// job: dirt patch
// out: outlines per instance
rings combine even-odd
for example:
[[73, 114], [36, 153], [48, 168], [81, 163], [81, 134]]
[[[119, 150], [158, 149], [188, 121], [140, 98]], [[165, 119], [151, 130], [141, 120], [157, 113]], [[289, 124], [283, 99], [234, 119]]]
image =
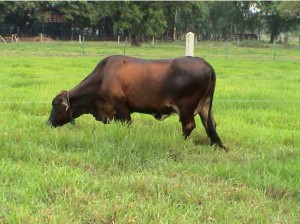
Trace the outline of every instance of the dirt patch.
[[[41, 37], [39, 36], [35, 36], [37, 37], [21, 37], [20, 36], [19, 41], [30, 42], [39, 42], [41, 41]], [[43, 37], [42, 40], [44, 42], [51, 42], [55, 40], [49, 37]]]
[[[25, 42], [41, 42], [41, 37], [39, 36], [35, 36], [37, 37], [20, 37], [19, 36], [18, 41]], [[55, 41], [55, 40], [49, 37], [43, 37], [42, 40], [44, 42], [51, 42]], [[12, 37], [6, 36], [7, 37], [3, 37], [3, 38], [7, 43], [11, 43], [12, 41]], [[15, 42], [15, 38], [14, 41], [12, 42]]]

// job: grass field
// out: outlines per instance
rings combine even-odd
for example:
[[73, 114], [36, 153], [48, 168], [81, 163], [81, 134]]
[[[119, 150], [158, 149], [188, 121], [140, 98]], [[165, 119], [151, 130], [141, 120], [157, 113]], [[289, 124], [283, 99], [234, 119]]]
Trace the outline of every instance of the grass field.
[[184, 55], [184, 44], [178, 43], [157, 44], [153, 46], [146, 44], [139, 48], [134, 48], [109, 42], [99, 43], [52, 42], [39, 43], [0, 44], [0, 223], [179, 223], [299, 223], [300, 217], [300, 77], [299, 68], [300, 54], [299, 47], [276, 46], [274, 59], [274, 47], [254, 48], [241, 47], [227, 43], [198, 43], [195, 52], [196, 56], [203, 57], [213, 65], [217, 74], [217, 83], [214, 100], [214, 116], [218, 124], [218, 132], [224, 144], [231, 149], [228, 153], [211, 147], [198, 117], [197, 127], [186, 141], [181, 136], [181, 128], [177, 115], [160, 122], [148, 115], [134, 114], [132, 125], [128, 127], [118, 123], [104, 125], [88, 115], [77, 118], [75, 126], [69, 125], [54, 129], [46, 125], [53, 97], [64, 89], [70, 89], [79, 83], [103, 57], [113, 54], [123, 54], [145, 58], [171, 58]]

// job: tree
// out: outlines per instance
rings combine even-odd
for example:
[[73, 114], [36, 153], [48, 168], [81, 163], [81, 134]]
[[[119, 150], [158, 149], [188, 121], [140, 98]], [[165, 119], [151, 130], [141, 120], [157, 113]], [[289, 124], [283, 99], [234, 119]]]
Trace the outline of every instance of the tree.
[[5, 3], [4, 2], [0, 2], [0, 24], [3, 24], [4, 23], [5, 15], [6, 11], [5, 13]]
[[162, 2], [118, 2], [118, 6], [115, 17], [114, 26], [115, 31], [120, 30], [128, 34], [132, 45], [135, 46], [139, 46], [143, 37], [148, 36], [155, 36], [164, 32], [166, 27], [166, 19], [163, 13], [162, 6]]
[[100, 2], [96, 1], [94, 2], [89, 2], [90, 6], [93, 9], [89, 12], [90, 22], [90, 26], [92, 27], [93, 31], [93, 35], [95, 35], [97, 29], [97, 35], [100, 36], [109, 36], [113, 34], [113, 22], [115, 14], [117, 2], [110, 2], [104, 1], [106, 2]]
[[73, 23], [74, 27], [77, 27], [82, 29], [86, 27], [90, 27], [91, 21], [90, 15], [93, 14], [93, 8], [91, 4], [85, 1], [77, 1], [73, 2], [65, 1], [59, 2], [61, 1], [56, 1], [58, 2], [53, 2], [50, 4], [54, 5], [55, 10], [56, 10], [61, 13], [66, 21]]
[[2, 4], [2, 7], [5, 13], [4, 18], [5, 23], [12, 24], [13, 24], [14, 28], [13, 32], [18, 34], [18, 28], [20, 34], [28, 34], [30, 31], [35, 21], [39, 20], [41, 17], [41, 11], [39, 10], [41, 3], [37, 2], [5, 2], [5, 5]]
[[260, 38], [260, 36], [261, 31], [263, 24], [263, 18], [262, 20], [260, 9], [256, 8], [259, 6], [259, 2], [248, 2], [248, 10], [246, 11], [244, 15], [245, 17], [246, 29], [253, 33], [254, 33], [256, 29]]
[[149, 36], [156, 36], [161, 34], [165, 31], [167, 24], [166, 19], [164, 15], [163, 8], [163, 4], [160, 2], [145, 2], [143, 6], [143, 10], [145, 14], [143, 18], [145, 28], [144, 33], [144, 35]]
[[5, 21], [6, 12], [5, 9], [6, 11], [5, 3], [1, 1], [0, 4], [0, 35], [1, 35], [3, 31], [4, 33], [5, 27], [4, 29]]
[[203, 33], [205, 34], [209, 24], [208, 19], [208, 10], [207, 5], [203, 2], [184, 2], [179, 9], [178, 14], [178, 18], [176, 22], [176, 26], [181, 30], [185, 32], [189, 32], [190, 31], [196, 33], [196, 37], [199, 33]]
[[291, 23], [289, 24], [291, 25], [297, 25], [300, 20], [300, 2], [281, 2], [278, 7], [279, 9], [279, 13], [282, 18]]
[[270, 43], [273, 43], [274, 39], [275, 41], [277, 37], [281, 30], [283, 25], [283, 21], [281, 17], [280, 18], [279, 10], [278, 5], [279, 7], [279, 2], [261, 2], [262, 11], [264, 19], [265, 19], [268, 30], [270, 34]]
[[295, 30], [299, 37], [299, 46], [300, 44], [300, 6], [300, 2], [281, 2], [279, 6], [280, 11], [280, 15], [286, 22], [291, 30]]
[[172, 34], [172, 39], [175, 41], [177, 39], [177, 35], [178, 17], [179, 11], [183, 6], [184, 2], [179, 1], [175, 1], [171, 2], [172, 1], [167, 1], [163, 3], [164, 13], [166, 15], [167, 31], [167, 37], [170, 30]]
[[211, 31], [214, 35], [218, 34], [222, 34], [223, 37], [232, 39], [233, 35], [237, 33], [243, 33], [248, 30], [253, 31], [255, 22], [256, 22], [255, 18], [258, 15], [251, 10], [252, 2], [242, 1], [227, 1], [221, 2], [208, 2], [209, 10], [209, 20], [211, 24]]
[[[155, 1], [116, 1], [110, 2], [106, 1], [102, 2], [92, 1], [39, 1], [25, 1], [21, 2], [17, 1], [0, 1], [0, 18], [1, 32], [5, 31], [5, 26], [10, 27], [14, 27], [13, 33], [18, 33], [21, 35], [34, 35], [32, 31], [40, 32], [41, 25], [34, 26], [44, 21], [45, 12], [54, 12], [62, 15], [66, 23], [62, 24], [47, 24], [48, 32], [50, 27], [52, 35], [57, 35], [63, 29], [77, 28], [82, 30], [86, 28], [93, 31], [93, 35], [101, 33], [110, 37], [120, 35], [128, 36], [132, 45], [139, 46], [144, 39], [151, 38], [159, 35], [172, 33], [173, 40], [176, 40], [178, 31], [183, 32], [191, 31], [204, 36], [214, 35], [219, 37], [232, 39], [234, 34], [239, 33], [260, 31], [263, 21], [270, 34], [272, 43], [280, 32], [295, 30], [300, 23], [300, 2], [244, 1], [212, 1], [208, 2], [182, 1], [163, 1], [159, 2]], [[55, 34], [54, 29], [58, 32]]]
[[270, 42], [272, 43], [277, 37], [280, 33], [281, 32], [285, 32], [293, 29], [299, 24], [300, 4], [299, 2], [261, 2], [261, 6], [262, 14], [266, 22], [267, 27], [270, 34]]

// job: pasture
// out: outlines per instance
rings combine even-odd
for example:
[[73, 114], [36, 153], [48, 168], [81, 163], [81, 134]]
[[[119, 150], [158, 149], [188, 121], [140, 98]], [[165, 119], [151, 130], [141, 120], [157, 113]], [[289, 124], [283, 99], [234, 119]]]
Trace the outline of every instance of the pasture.
[[161, 122], [148, 115], [133, 114], [131, 126], [127, 127], [117, 122], [107, 125], [97, 122], [90, 114], [77, 118], [75, 127], [70, 124], [54, 129], [46, 125], [53, 97], [64, 89], [69, 90], [86, 77], [103, 57], [114, 54], [123, 54], [145, 58], [171, 58], [184, 55], [184, 43], [161, 43], [154, 46], [146, 44], [137, 49], [111, 42], [85, 42], [83, 46], [73, 42], [26, 43], [18, 44], [0, 44], [0, 217], [0, 223], [180, 223], [299, 223], [300, 217], [300, 75], [299, 71], [300, 49], [296, 46], [277, 46], [275, 61], [273, 46], [258, 48], [242, 47], [228, 43], [198, 43], [195, 49], [195, 56], [203, 57], [216, 69], [217, 79], [213, 109], [219, 135], [224, 144], [231, 149], [228, 153], [212, 148], [200, 121], [196, 116], [197, 127], [187, 140], [183, 139], [177, 114]]

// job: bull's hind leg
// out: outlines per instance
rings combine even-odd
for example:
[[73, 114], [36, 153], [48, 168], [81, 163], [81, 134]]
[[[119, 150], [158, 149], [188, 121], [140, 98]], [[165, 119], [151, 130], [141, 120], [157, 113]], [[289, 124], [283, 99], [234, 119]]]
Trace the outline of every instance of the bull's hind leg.
[[211, 140], [211, 145], [215, 144], [216, 145], [226, 150], [227, 152], [227, 150], [222, 143], [216, 131], [216, 123], [214, 119], [212, 113], [209, 117], [209, 103], [206, 103], [201, 109], [199, 113], [199, 115], [204, 126], [207, 134], [208, 136]]
[[189, 106], [183, 103], [182, 105], [178, 105], [179, 111], [180, 123], [181, 121], [182, 127], [182, 131], [185, 138], [186, 139], [191, 133], [196, 126], [194, 118], [193, 111]]
[[[208, 128], [208, 117], [209, 103], [207, 103], [209, 102], [205, 103], [202, 107], [200, 111], [198, 111], [198, 113], [201, 119], [203, 125], [205, 129], [208, 136], [209, 138], [210, 136], [210, 134]], [[216, 126], [216, 124], [213, 118], [212, 119], [214, 126], [215, 128]]]

